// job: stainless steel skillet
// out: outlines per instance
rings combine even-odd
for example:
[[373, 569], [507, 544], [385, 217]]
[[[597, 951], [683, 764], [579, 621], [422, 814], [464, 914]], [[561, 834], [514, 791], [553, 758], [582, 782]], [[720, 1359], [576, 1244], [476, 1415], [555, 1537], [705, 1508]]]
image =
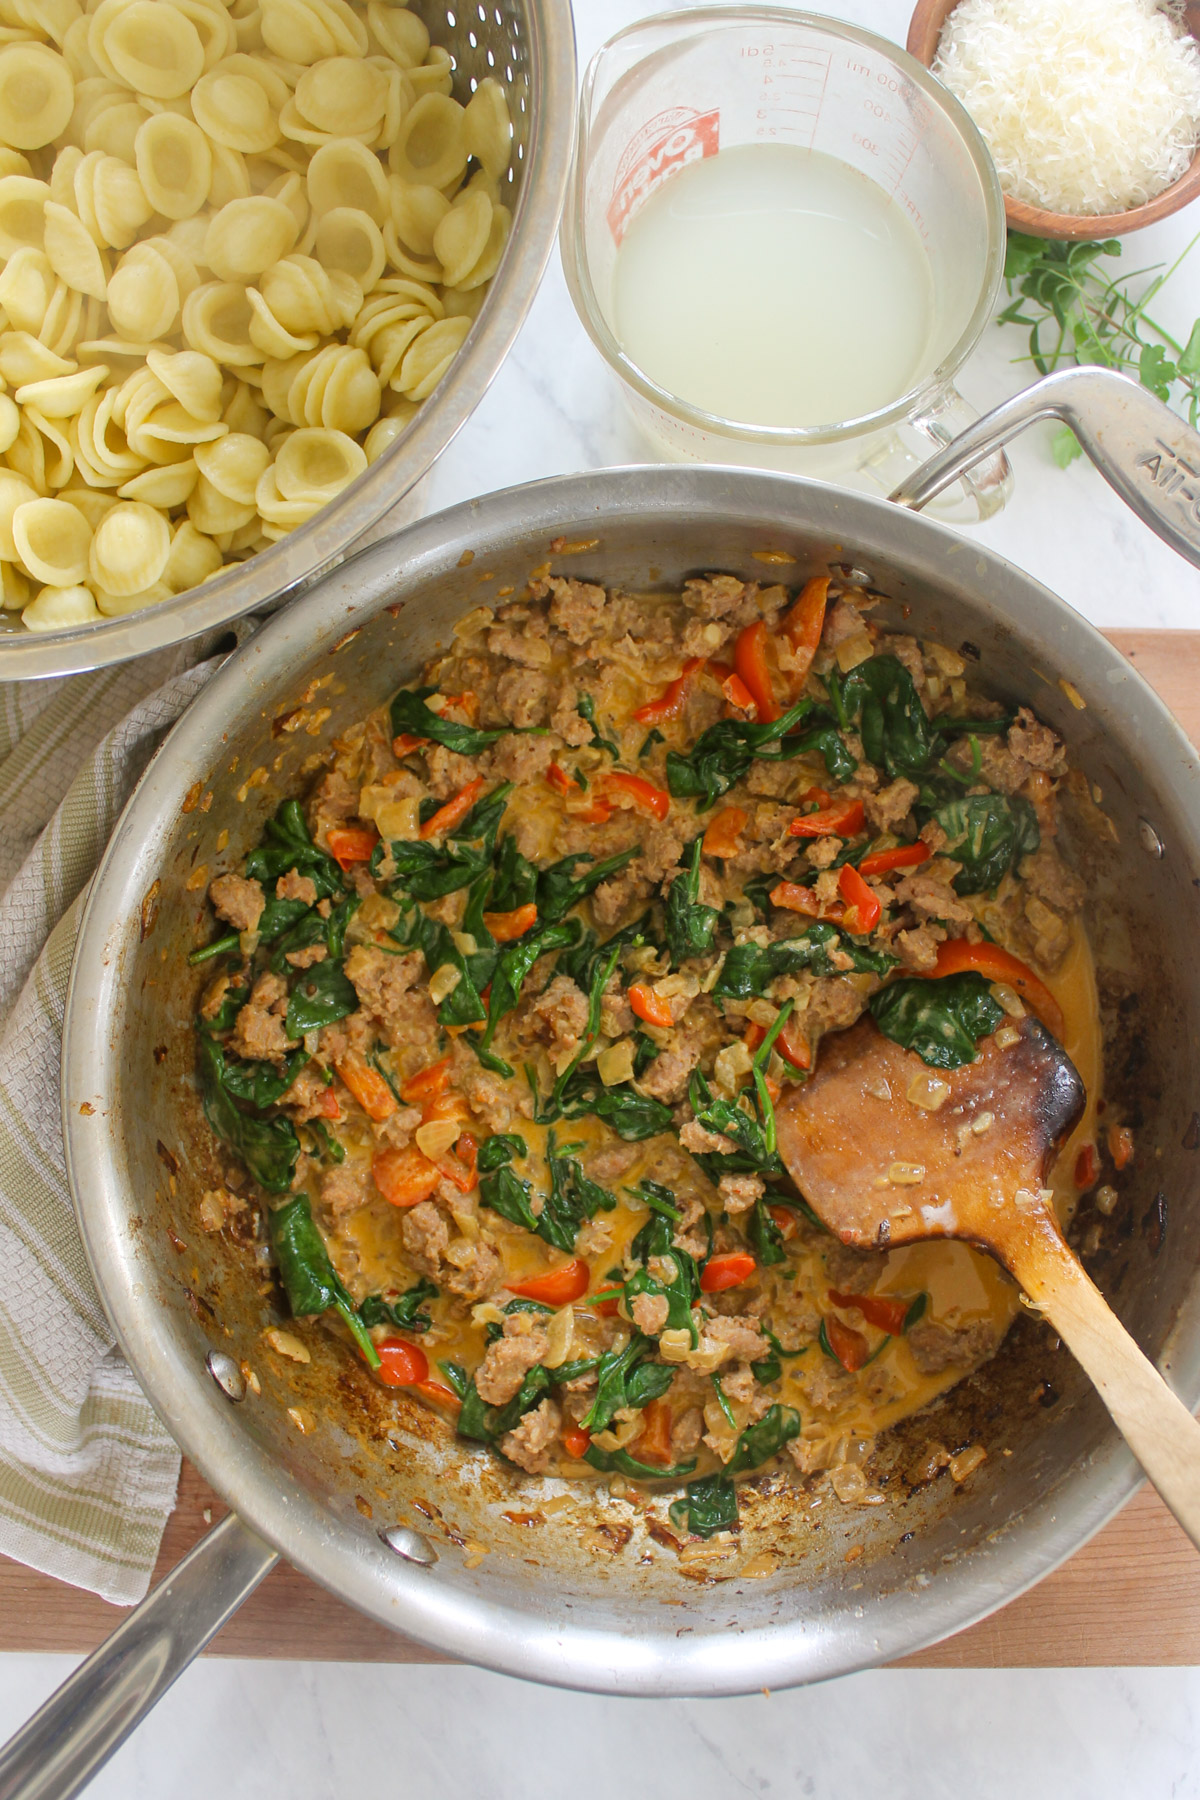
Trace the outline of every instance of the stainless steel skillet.
[[[486, 497], [424, 522], [329, 575], [228, 661], [167, 740], [125, 813], [94, 884], [77, 951], [64, 1040], [64, 1115], [72, 1183], [92, 1269], [121, 1346], [179, 1444], [236, 1510], [0, 1755], [0, 1797], [75, 1793], [280, 1554], [373, 1617], [456, 1656], [533, 1679], [628, 1695], [725, 1694], [819, 1678], [894, 1658], [974, 1621], [1046, 1574], [1103, 1523], [1132, 1492], [1137, 1473], [1069, 1358], [1023, 1320], [983, 1378], [950, 1394], [920, 1433], [986, 1444], [990, 1458], [962, 1491], [937, 1482], [908, 1490], [903, 1432], [893, 1447], [896, 1504], [863, 1512], [810, 1504], [768, 1477], [749, 1500], [739, 1553], [719, 1566], [664, 1548], [636, 1503], [607, 1491], [502, 1476], [405, 1400], [372, 1387], [316, 1332], [311, 1365], [280, 1364], [262, 1345], [271, 1310], [242, 1246], [198, 1231], [195, 1204], [220, 1169], [194, 1100], [188, 1030], [196, 984], [186, 968], [204, 885], [187, 886], [228, 826], [230, 858], [255, 839], [280, 792], [300, 788], [307, 758], [416, 671], [461, 615], [548, 560], [568, 573], [633, 587], [715, 568], [773, 579], [755, 552], [790, 554], [789, 580], [830, 561], [852, 564], [891, 598], [892, 617], [979, 657], [979, 677], [999, 695], [1028, 701], [1063, 734], [1116, 829], [1116, 842], [1081, 837], [1108, 1035], [1109, 1093], [1132, 1111], [1140, 1151], [1094, 1272], [1141, 1343], [1163, 1363], [1187, 1403], [1200, 1401], [1200, 1123], [1189, 1059], [1200, 1030], [1200, 973], [1178, 950], [1198, 912], [1200, 779], [1195, 753], [1143, 681], [1083, 619], [1010, 564], [905, 508], [792, 478], [713, 468], [659, 467], [572, 476]], [[1188, 487], [1200, 465], [1200, 440], [1121, 377], [1071, 374], [1012, 407], [1062, 410], [1155, 527], [1200, 561], [1200, 513]], [[998, 428], [983, 420], [963, 453], [952, 448], [906, 498], [919, 505], [964, 457], [994, 447]], [[261, 1392], [246, 1391], [241, 1364], [253, 1368]]]

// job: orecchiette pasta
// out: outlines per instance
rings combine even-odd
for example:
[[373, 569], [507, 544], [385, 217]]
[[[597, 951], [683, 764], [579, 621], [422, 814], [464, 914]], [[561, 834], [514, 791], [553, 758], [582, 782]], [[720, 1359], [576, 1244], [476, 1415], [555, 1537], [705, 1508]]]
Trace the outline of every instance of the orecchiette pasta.
[[462, 346], [504, 249], [511, 223], [505, 190], [513, 132], [505, 87], [490, 76], [454, 98], [454, 63], [417, 14], [391, 0], [0, 0], [0, 611], [38, 632], [83, 627], [181, 594], [302, 525], [397, 443]]
[[187, 219], [199, 212], [208, 199], [213, 173], [213, 147], [196, 122], [171, 112], [161, 112], [145, 119], [136, 133], [134, 148], [137, 175], [154, 210], [173, 220]]
[[160, 577], [168, 559], [171, 535], [167, 521], [155, 507], [136, 502], [123, 502], [113, 507], [101, 521], [91, 540], [88, 559], [90, 574], [97, 587], [116, 598], [127, 597], [150, 588]]
[[52, 143], [65, 131], [74, 109], [75, 95], [74, 81], [65, 59], [46, 46], [35, 43], [8, 44], [0, 53], [0, 136], [8, 146], [21, 150], [37, 149]]
[[92, 530], [82, 513], [62, 499], [45, 498], [26, 502], [15, 509], [10, 523], [16, 554], [34, 580], [53, 587], [66, 588], [79, 584], [88, 572]]

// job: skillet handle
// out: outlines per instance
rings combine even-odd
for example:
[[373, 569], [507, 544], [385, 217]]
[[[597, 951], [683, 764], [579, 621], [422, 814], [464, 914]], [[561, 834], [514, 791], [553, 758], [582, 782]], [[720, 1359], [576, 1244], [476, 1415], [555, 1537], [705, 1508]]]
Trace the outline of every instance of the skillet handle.
[[232, 1513], [217, 1524], [0, 1750], [0, 1800], [69, 1800], [80, 1792], [273, 1567], [278, 1555]]
[[1160, 537], [1193, 564], [1200, 567], [1200, 435], [1139, 383], [1112, 370], [1084, 365], [1051, 374], [982, 417], [891, 493], [890, 499], [917, 511], [967, 470], [1033, 422], [1057, 417], [1072, 428], [1085, 451], [1111, 486]]

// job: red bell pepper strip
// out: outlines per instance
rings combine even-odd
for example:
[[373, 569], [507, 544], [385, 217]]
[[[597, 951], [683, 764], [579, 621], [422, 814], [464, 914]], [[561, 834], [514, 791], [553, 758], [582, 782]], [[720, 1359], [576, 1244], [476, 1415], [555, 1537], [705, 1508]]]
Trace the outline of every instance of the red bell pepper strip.
[[553, 762], [547, 767], [546, 776], [547, 783], [565, 797], [579, 791], [566, 772], [557, 762]]
[[832, 803], [832, 797], [828, 791], [816, 785], [809, 787], [800, 797], [801, 804], [811, 805], [818, 809], [829, 807]]
[[[912, 1304], [911, 1300], [866, 1294], [841, 1293], [831, 1289], [829, 1298], [837, 1307], [857, 1309], [868, 1323], [891, 1336], [898, 1336], [902, 1334], [907, 1316]], [[827, 1320], [827, 1334], [830, 1325]]]
[[397, 1102], [389, 1086], [382, 1076], [368, 1064], [360, 1053], [354, 1050], [349, 1050], [334, 1063], [339, 1076], [369, 1118], [377, 1122], [384, 1121], [397, 1111]]
[[666, 1467], [672, 1462], [671, 1433], [673, 1421], [672, 1409], [665, 1399], [657, 1399], [648, 1403], [642, 1410], [642, 1430], [636, 1441], [637, 1460]]
[[446, 1056], [437, 1062], [419, 1070], [401, 1084], [401, 1094], [406, 1103], [419, 1105], [439, 1094], [448, 1086], [451, 1058]]
[[378, 833], [374, 830], [351, 827], [331, 827], [327, 834], [327, 841], [330, 852], [343, 870], [347, 870], [354, 865], [369, 860], [379, 840]]
[[402, 1148], [387, 1148], [377, 1153], [372, 1162], [372, 1174], [376, 1187], [388, 1202], [398, 1207], [410, 1207], [430, 1198], [442, 1177], [438, 1166], [413, 1145]]
[[864, 825], [864, 808], [861, 800], [853, 799], [839, 802], [810, 813], [799, 815], [789, 825], [789, 835], [807, 838], [818, 838], [827, 836], [852, 837], [862, 830]]
[[[794, 1032], [790, 1021], [782, 1027], [775, 1041], [775, 1047], [783, 1058], [798, 1070], [806, 1072], [811, 1068], [811, 1050], [808, 1042]], [[747, 1049], [753, 1053], [763, 1041], [767, 1033], [762, 1026], [752, 1020], [742, 1037]]]
[[[846, 863], [839, 872], [839, 890], [846, 905], [843, 921], [849, 930], [860, 935], [871, 931], [878, 922], [882, 911], [881, 902], [867, 884], [857, 869], [852, 864]], [[855, 915], [855, 921], [851, 922], [849, 915], [851, 908]]]
[[656, 787], [644, 777], [617, 772], [607, 776], [604, 785], [606, 790], [614, 790], [629, 795], [636, 805], [660, 821], [665, 820], [670, 808], [670, 797], [667, 792]]
[[381, 1343], [376, 1346], [380, 1359], [380, 1367], [376, 1372], [379, 1380], [388, 1386], [414, 1386], [429, 1380], [429, 1362], [423, 1350], [404, 1340], [396, 1339]]
[[711, 1257], [704, 1267], [700, 1279], [700, 1290], [705, 1293], [716, 1293], [743, 1284], [755, 1272], [757, 1265], [755, 1258], [749, 1253], [734, 1252]]
[[634, 983], [628, 990], [629, 1003], [636, 1016], [651, 1025], [662, 1028], [668, 1028], [674, 1023], [668, 1002], [661, 998], [643, 983]]
[[400, 734], [393, 739], [392, 748], [396, 757], [401, 759], [417, 749], [427, 746], [432, 741], [426, 738], [407, 734]]
[[575, 1259], [541, 1275], [521, 1282], [511, 1282], [507, 1284], [509, 1291], [522, 1297], [558, 1308], [578, 1300], [586, 1293], [590, 1277], [589, 1265], [583, 1259]]
[[858, 864], [859, 873], [865, 876], [876, 876], [888, 873], [899, 868], [914, 868], [922, 865], [931, 858], [932, 852], [927, 844], [916, 842], [868, 854]]
[[939, 945], [933, 977], [937, 978], [969, 970], [978, 972], [987, 980], [1012, 987], [1054, 1036], [1061, 1041], [1065, 1028], [1065, 1022], [1060, 1005], [1048, 988], [1025, 963], [997, 944], [983, 942], [976, 944], [963, 939], [951, 939]]
[[771, 676], [766, 657], [767, 632], [765, 622], [759, 620], [741, 630], [735, 645], [734, 659], [736, 672], [753, 698], [760, 722], [772, 722], [780, 716], [780, 710], [774, 698]]
[[823, 908], [814, 890], [791, 882], [780, 882], [772, 889], [770, 897], [773, 905], [781, 909], [799, 912], [811, 917], [823, 917], [835, 923], [841, 922], [844, 909], [839, 903], [834, 902]]
[[870, 1354], [870, 1347], [863, 1334], [846, 1326], [830, 1314], [825, 1316], [824, 1323], [826, 1338], [836, 1358], [848, 1372], [855, 1372], [864, 1366]]
[[787, 672], [792, 694], [797, 697], [803, 687], [821, 639], [830, 582], [827, 577], [813, 577], [806, 584], [783, 622], [782, 628], [797, 659], [796, 665]]
[[420, 838], [427, 839], [441, 835], [453, 829], [463, 821], [471, 810], [485, 786], [484, 777], [477, 777], [468, 783], [444, 805], [438, 809], [420, 829]]
[[580, 1425], [573, 1423], [563, 1424], [561, 1435], [564, 1450], [568, 1456], [576, 1460], [582, 1460], [591, 1442], [591, 1434]]
[[475, 1140], [471, 1134], [463, 1132], [455, 1143], [453, 1154], [448, 1153], [437, 1160], [438, 1171], [462, 1193], [470, 1193], [478, 1183], [476, 1166], [477, 1148]]
[[705, 855], [725, 859], [737, 854], [742, 833], [748, 821], [748, 814], [742, 809], [733, 805], [716, 814], [705, 831], [702, 848]]
[[730, 672], [721, 683], [722, 693], [729, 706], [735, 710], [757, 715], [757, 706], [752, 693], [740, 675], [735, 672]]
[[536, 904], [532, 902], [506, 912], [484, 912], [483, 921], [491, 936], [499, 943], [511, 942], [525, 935], [535, 924], [538, 916]]
[[676, 717], [684, 709], [693, 680], [705, 666], [706, 658], [692, 658], [685, 662], [680, 676], [670, 682], [657, 699], [644, 705], [633, 712], [633, 719], [646, 726], [656, 726], [666, 720]]

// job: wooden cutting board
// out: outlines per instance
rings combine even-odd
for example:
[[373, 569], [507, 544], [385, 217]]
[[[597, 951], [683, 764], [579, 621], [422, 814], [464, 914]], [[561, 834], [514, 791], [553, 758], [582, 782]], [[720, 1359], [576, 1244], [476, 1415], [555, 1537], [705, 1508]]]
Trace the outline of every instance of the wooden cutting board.
[[[897, 1666], [910, 1667], [977, 1667], [1200, 1664], [1200, 1558], [1151, 1489], [1143, 1488], [1116, 1519], [1054, 1575], [988, 1619]], [[437, 1662], [445, 1659], [365, 1618], [286, 1566], [278, 1567], [212, 1644], [210, 1653], [283, 1659], [314, 1654], [327, 1661]], [[0, 1557], [0, 1651], [91, 1651], [126, 1613], [84, 1592]], [[1107, 634], [1160, 693], [1195, 743], [1200, 743], [1200, 632], [1114, 631]], [[155, 1578], [160, 1579], [226, 1509], [193, 1468], [185, 1461], [176, 1506], [165, 1530]]]

